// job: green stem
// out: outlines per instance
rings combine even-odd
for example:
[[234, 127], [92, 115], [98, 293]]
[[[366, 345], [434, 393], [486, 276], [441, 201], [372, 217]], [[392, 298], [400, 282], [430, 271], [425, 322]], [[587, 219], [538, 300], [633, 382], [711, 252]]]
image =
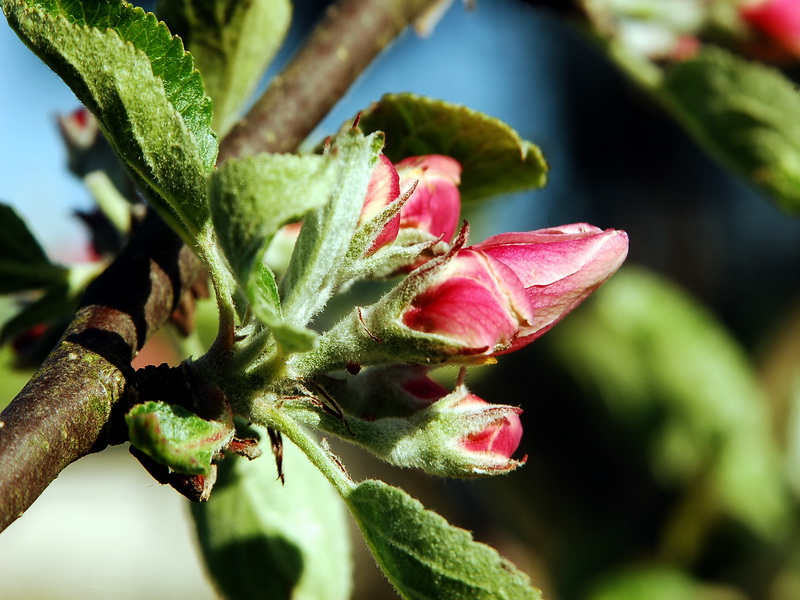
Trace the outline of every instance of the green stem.
[[285, 411], [277, 404], [269, 402], [255, 404], [250, 418], [255, 422], [278, 431], [292, 441], [324, 475], [342, 497], [346, 498], [356, 485], [343, 470], [334, 457], [328, 452], [296, 421], [287, 415]]
[[233, 302], [233, 296], [232, 277], [225, 265], [217, 250], [218, 246], [215, 239], [213, 228], [209, 221], [198, 237], [199, 241], [195, 250], [207, 268], [217, 302], [219, 317], [219, 327], [217, 336], [208, 353], [209, 356], [221, 359], [228, 354], [233, 346], [236, 322], [236, 312]]

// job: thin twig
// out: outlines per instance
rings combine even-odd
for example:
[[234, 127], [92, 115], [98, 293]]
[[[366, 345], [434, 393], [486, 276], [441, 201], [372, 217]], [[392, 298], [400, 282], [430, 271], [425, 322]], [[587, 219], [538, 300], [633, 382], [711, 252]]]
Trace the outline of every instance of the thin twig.
[[113, 264], [90, 286], [76, 315], [59, 342], [38, 371], [0, 416], [0, 531], [16, 519], [68, 464], [115, 441], [112, 437], [119, 417], [114, 409], [125, 395], [132, 369], [129, 363], [144, 343], [166, 320], [178, 304], [180, 297], [203, 272], [199, 260], [153, 212]]
[[254, 105], [245, 117], [229, 133], [221, 150], [222, 160], [262, 152], [287, 152], [295, 150], [378, 54], [427, 8], [435, 4], [435, 0], [341, 0], [328, 8], [325, 18], [316, 28], [288, 67], [278, 76], [273, 79], [267, 91]]

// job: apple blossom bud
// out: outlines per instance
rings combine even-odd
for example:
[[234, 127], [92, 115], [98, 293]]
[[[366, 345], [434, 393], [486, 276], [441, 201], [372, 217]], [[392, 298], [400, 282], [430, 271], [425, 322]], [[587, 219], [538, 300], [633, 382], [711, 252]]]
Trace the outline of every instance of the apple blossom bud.
[[458, 251], [439, 268], [423, 275], [424, 285], [402, 312], [400, 319], [405, 326], [414, 331], [443, 337], [454, 345], [455, 353], [465, 355], [491, 353], [498, 349], [508, 347], [522, 328], [527, 326], [534, 318], [528, 295], [515, 273], [501, 262], [482, 252], [466, 248]]
[[70, 113], [57, 116], [57, 122], [64, 140], [68, 148], [73, 151], [84, 152], [88, 150], [94, 143], [99, 133], [99, 126], [93, 115], [85, 107], [80, 107]]
[[400, 464], [404, 461], [429, 473], [444, 476], [464, 477], [507, 473], [524, 464], [524, 458], [520, 461], [511, 458], [518, 447], [522, 436], [521, 409], [517, 407], [491, 404], [472, 393], [462, 383], [451, 393], [418, 414], [416, 420], [419, 425], [405, 438], [398, 441], [392, 452], [393, 463]]
[[395, 165], [400, 178], [400, 190], [405, 194], [416, 184], [413, 192], [401, 210], [399, 225], [401, 229], [416, 229], [429, 233], [433, 238], [440, 239], [449, 244], [458, 226], [460, 217], [460, 194], [458, 189], [462, 167], [455, 159], [441, 155], [426, 155], [404, 159]]
[[777, 61], [800, 58], [800, 4], [795, 0], [757, 0], [743, 3], [739, 8], [739, 13], [747, 25], [763, 36], [762, 43], [751, 48], [752, 53], [763, 59]]
[[426, 408], [448, 394], [449, 390], [427, 376], [428, 369], [419, 365], [408, 365], [396, 364], [379, 367], [371, 367], [343, 380], [330, 378], [324, 382], [326, 390], [336, 398], [343, 412], [349, 416], [370, 421], [390, 417], [408, 417]]
[[[497, 455], [500, 459], [510, 459], [518, 447], [522, 436], [522, 426], [518, 415], [523, 411], [519, 410], [512, 412], [507, 412], [502, 416], [482, 429], [469, 434], [460, 441], [461, 447], [468, 452], [483, 454]], [[484, 400], [472, 393], [468, 393], [456, 405], [463, 408], [482, 409], [487, 408], [491, 410], [491, 405]]]
[[474, 246], [463, 248], [466, 228], [458, 237], [449, 251], [413, 271], [397, 286], [376, 303], [366, 308], [358, 308], [323, 336], [318, 352], [297, 358], [293, 367], [299, 373], [321, 373], [342, 368], [349, 363], [371, 366], [401, 362], [429, 365], [447, 363], [479, 363], [525, 346], [548, 330], [610, 277], [624, 261], [628, 247], [627, 233], [617, 230], [601, 230], [588, 224], [575, 224], [529, 232], [500, 234]]
[[526, 345], [546, 332], [610, 277], [621, 265], [627, 255], [628, 237], [624, 231], [605, 230], [583, 223], [579, 223], [529, 232], [499, 234], [471, 247], [503, 263], [513, 271], [525, 289], [533, 312], [533, 318], [521, 326], [518, 335], [504, 352], [515, 350]]
[[[345, 410], [347, 423], [311, 407], [309, 403], [287, 398], [282, 408], [300, 421], [340, 436], [345, 440], [363, 447], [382, 459], [396, 466], [420, 469], [431, 475], [451, 477], [471, 477], [506, 473], [522, 465], [525, 461], [511, 459], [519, 444], [523, 432], [519, 417], [522, 411], [517, 407], [490, 404], [470, 392], [462, 383], [451, 393], [425, 376], [423, 371], [411, 372], [399, 367], [394, 373], [407, 383], [413, 379], [424, 397], [432, 393], [432, 398], [418, 398], [416, 410], [400, 415], [366, 419], [347, 411], [353, 405], [349, 396], [370, 390], [372, 402], [382, 403], [386, 389], [372, 385], [376, 381], [370, 381], [359, 390], [361, 373], [336, 387], [326, 384], [327, 390]], [[367, 369], [384, 378], [391, 375], [392, 368], [384, 370]], [[395, 391], [406, 384], [394, 385]]]
[[[359, 219], [358, 226], [362, 225], [377, 215], [387, 206], [398, 199], [400, 195], [399, 175], [387, 156], [381, 155], [373, 170]], [[400, 215], [398, 214], [386, 223], [373, 242], [367, 253], [371, 254], [380, 248], [393, 242], [397, 236], [400, 225]]]

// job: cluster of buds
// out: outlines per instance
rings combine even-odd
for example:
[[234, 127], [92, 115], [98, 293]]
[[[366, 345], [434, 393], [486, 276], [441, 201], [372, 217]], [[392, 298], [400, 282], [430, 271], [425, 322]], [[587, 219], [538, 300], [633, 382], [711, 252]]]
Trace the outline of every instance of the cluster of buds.
[[[358, 230], [374, 228], [379, 223], [366, 254], [372, 255], [383, 249], [387, 250], [379, 261], [382, 266], [376, 274], [382, 276], [408, 272], [433, 257], [446, 252], [458, 226], [460, 218], [460, 196], [458, 188], [462, 166], [452, 158], [440, 155], [429, 155], [404, 159], [395, 164], [381, 154], [372, 172], [357, 225]], [[277, 232], [267, 252], [266, 260], [275, 271], [284, 272], [301, 228], [300, 222], [285, 226]], [[388, 221], [381, 218], [386, 210], [394, 213]], [[398, 202], [401, 210], [392, 207]]]
[[[446, 245], [450, 242], [458, 226], [460, 215], [460, 195], [458, 189], [460, 181], [461, 165], [452, 158], [439, 155], [430, 155], [407, 158], [394, 165], [386, 156], [380, 155], [371, 177], [358, 225], [362, 226], [394, 202], [403, 202], [400, 211], [384, 224], [369, 250], [370, 254], [390, 244], [409, 246], [416, 244], [442, 242]], [[407, 272], [426, 261], [422, 255], [411, 264], [403, 265], [402, 270]], [[428, 258], [433, 256], [425, 252]]]
[[[619, 269], [628, 252], [627, 234], [617, 230], [602, 230], [584, 223], [532, 231], [500, 234], [468, 247], [466, 224], [453, 241], [460, 216], [459, 181], [462, 167], [452, 158], [437, 155], [408, 158], [393, 166], [383, 155], [375, 166], [357, 228], [372, 227], [366, 256], [390, 256], [392, 274], [407, 273], [402, 281], [374, 305], [357, 308], [323, 336], [316, 351], [291, 357], [288, 364], [299, 374], [347, 371], [344, 377], [316, 379], [341, 408], [343, 420], [323, 419], [317, 425], [342, 434], [345, 422], [354, 435], [351, 439], [393, 464], [420, 468], [432, 474], [459, 476], [506, 472], [522, 463], [511, 458], [520, 443], [522, 428], [517, 407], [490, 404], [467, 390], [461, 375], [452, 393], [427, 376], [429, 367], [448, 364], [479, 364], [495, 361], [494, 357], [521, 348], [546, 332]], [[397, 253], [397, 248], [414, 249], [413, 254]]]

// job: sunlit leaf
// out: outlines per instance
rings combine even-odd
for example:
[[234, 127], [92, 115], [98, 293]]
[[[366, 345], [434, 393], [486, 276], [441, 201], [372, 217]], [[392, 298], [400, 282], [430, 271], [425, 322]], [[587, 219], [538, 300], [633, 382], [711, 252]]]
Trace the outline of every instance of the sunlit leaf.
[[308, 213], [305, 218], [286, 274], [281, 283], [285, 315], [290, 322], [305, 325], [325, 304], [341, 281], [339, 275], [351, 266], [348, 255], [373, 169], [383, 146], [383, 137], [379, 134], [364, 136], [359, 131], [350, 130], [336, 137], [331, 147], [330, 154], [335, 157], [339, 166], [336, 183], [330, 199], [325, 205]]
[[230, 129], [243, 105], [253, 92], [267, 66], [279, 48], [290, 24], [292, 8], [289, 0], [160, 0], [157, 13], [169, 26], [172, 32], [180, 36], [193, 56], [197, 67], [202, 74], [205, 87], [214, 104], [214, 129], [222, 136]]
[[338, 172], [337, 163], [325, 156], [311, 155], [302, 156], [274, 154], [260, 154], [255, 156], [229, 160], [211, 175], [209, 190], [211, 212], [218, 239], [238, 279], [243, 284], [248, 281], [253, 270], [260, 261], [271, 239], [281, 226], [300, 219], [308, 212], [325, 204], [333, 192]]
[[352, 569], [347, 521], [343, 505], [321, 473], [288, 441], [284, 446], [285, 486], [278, 480], [274, 460], [267, 454], [253, 461], [230, 457], [221, 462], [214, 490], [207, 504], [193, 504], [192, 509], [200, 543], [210, 574], [225, 597], [240, 600], [268, 598], [272, 600], [346, 600], [350, 595]]
[[378, 564], [402, 596], [409, 599], [488, 600], [542, 600], [541, 592], [530, 585], [528, 577], [490, 547], [474, 541], [469, 532], [455, 527], [401, 490], [376, 480], [369, 480], [355, 486], [345, 498]]
[[463, 202], [472, 202], [503, 194], [541, 188], [546, 184], [548, 167], [538, 147], [522, 138], [508, 125], [497, 119], [461, 106], [410, 94], [389, 94], [362, 113], [359, 125], [366, 132], [381, 130], [386, 134], [386, 147], [384, 152], [394, 163], [405, 157], [428, 154], [441, 154], [453, 157], [462, 164], [461, 193]]
[[299, 220], [308, 213], [325, 205], [334, 194], [340, 169], [337, 160], [327, 156], [310, 155], [304, 156], [269, 154], [260, 155], [227, 161], [212, 175], [209, 188], [209, 197], [212, 217], [218, 239], [240, 285], [246, 294], [258, 319], [272, 329], [277, 341], [288, 351], [309, 350], [313, 345], [317, 335], [304, 327], [284, 323], [276, 281], [273, 274], [263, 262], [263, 257], [275, 233], [285, 224]]
[[60, 76], [97, 118], [106, 137], [127, 165], [152, 204], [189, 240], [196, 235], [208, 217], [205, 175], [214, 165], [218, 141], [210, 128], [211, 102], [204, 92], [199, 73], [195, 70], [191, 56], [185, 53], [180, 39], [171, 36], [165, 25], [141, 9], [116, 0], [58, 2], [54, 0], [8, 0], [2, 5], [11, 25], [26, 44]]

